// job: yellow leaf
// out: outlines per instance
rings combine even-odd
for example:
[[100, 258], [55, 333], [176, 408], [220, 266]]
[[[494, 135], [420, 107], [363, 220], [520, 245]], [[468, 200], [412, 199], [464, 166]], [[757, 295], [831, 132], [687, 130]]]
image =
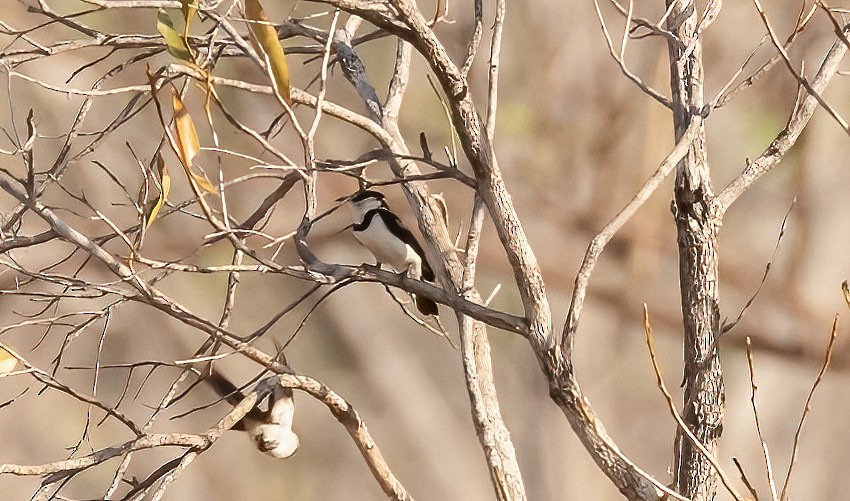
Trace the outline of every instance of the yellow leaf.
[[191, 169], [193, 159], [197, 155], [200, 150], [200, 146], [197, 132], [192, 119], [179, 96], [177, 90], [172, 87], [172, 95], [175, 125], [180, 159], [186, 169]]
[[249, 27], [250, 38], [255, 49], [265, 60], [267, 69], [277, 97], [291, 105], [288, 68], [286, 63], [284, 50], [278, 38], [277, 31], [271, 26], [259, 0], [245, 0], [245, 9], [246, 17], [250, 20]]
[[161, 198], [166, 199], [170, 190], [170, 186], [171, 182], [167, 167], [160, 153], [158, 156], [157, 164], [160, 177], [161, 189]]
[[158, 214], [167, 199], [168, 194], [170, 190], [170, 186], [171, 182], [167, 167], [161, 155], [158, 155], [156, 160], [160, 178], [161, 190], [158, 198], [153, 206], [148, 213], [146, 223], [146, 227], [149, 227]]
[[8, 373], [14, 370], [18, 363], [18, 360], [10, 353], [6, 350], [0, 347], [0, 375]]
[[204, 108], [208, 124], [212, 133], [213, 143], [217, 148], [219, 145], [219, 140], [213, 121], [211, 108], [212, 98], [214, 94], [213, 82], [210, 79], [205, 86], [205, 95]]
[[203, 176], [192, 172], [190, 172], [191, 177], [194, 182], [202, 189], [210, 193], [216, 193], [217, 191], [216, 187], [209, 181]]
[[207, 192], [216, 193], [216, 189], [206, 178], [192, 172], [192, 162], [194, 158], [200, 151], [200, 145], [198, 135], [192, 119], [179, 96], [177, 90], [172, 86], [172, 96], [178, 155], [185, 171], [191, 182]]
[[164, 9], [160, 8], [158, 14], [157, 28], [167, 45], [167, 49], [170, 54], [179, 60], [194, 64], [193, 58], [190, 50], [184, 38], [174, 29], [174, 25], [169, 15]]

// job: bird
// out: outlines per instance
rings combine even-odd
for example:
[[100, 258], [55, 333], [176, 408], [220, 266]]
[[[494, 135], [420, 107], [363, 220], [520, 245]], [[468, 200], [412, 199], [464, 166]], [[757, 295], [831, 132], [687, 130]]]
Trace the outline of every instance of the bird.
[[[230, 429], [245, 431], [258, 450], [272, 457], [281, 459], [290, 457], [296, 452], [300, 444], [299, 437], [292, 430], [294, 411], [293, 389], [277, 384], [268, 398], [268, 408], [265, 412], [258, 407], [254, 407]], [[246, 396], [229, 380], [217, 371], [213, 370], [204, 380], [211, 385], [218, 395], [232, 405], [240, 403]]]
[[[373, 254], [379, 264], [386, 264], [399, 273], [404, 273], [413, 279], [434, 282], [435, 275], [426, 258], [422, 248], [412, 233], [404, 225], [397, 215], [391, 211], [382, 193], [371, 190], [363, 190], [352, 197], [349, 205], [353, 221], [352, 228], [353, 236], [368, 250]], [[413, 294], [417, 309], [424, 315], [438, 315], [437, 305], [433, 300]]]

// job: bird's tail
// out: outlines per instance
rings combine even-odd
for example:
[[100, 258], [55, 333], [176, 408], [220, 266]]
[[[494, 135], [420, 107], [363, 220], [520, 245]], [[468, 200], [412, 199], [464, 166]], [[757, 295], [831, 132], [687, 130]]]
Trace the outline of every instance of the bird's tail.
[[[437, 315], [438, 312], [437, 305], [433, 300], [423, 297], [415, 295], [415, 302], [418, 309], [423, 315]], [[433, 283], [435, 282], [435, 274], [433, 270], [430, 266], [423, 252], [419, 254], [422, 256], [421, 273], [421, 278], [425, 281]]]
[[418, 309], [422, 314], [427, 315], [437, 315], [438, 311], [437, 304], [433, 300], [417, 295], [415, 297], [415, 302]]
[[435, 274], [433, 270], [430, 266], [424, 253], [421, 253], [422, 261], [422, 279], [429, 282], [434, 283], [435, 281]]

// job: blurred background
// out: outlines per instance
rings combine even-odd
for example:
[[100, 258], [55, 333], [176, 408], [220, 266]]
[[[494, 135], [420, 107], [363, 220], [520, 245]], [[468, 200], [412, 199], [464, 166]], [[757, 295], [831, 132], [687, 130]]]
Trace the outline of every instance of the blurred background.
[[[655, 169], [673, 145], [671, 114], [625, 78], [610, 56], [591, 2], [509, 2], [503, 43], [496, 150], [506, 182], [541, 265], [558, 331], [562, 328], [576, 272], [587, 244]], [[763, 497], [770, 491], [752, 409], [744, 339], [752, 337], [761, 424], [779, 484], [785, 475], [805, 398], [822, 363], [834, 315], [846, 311], [839, 285], [850, 276], [849, 136], [820, 109], [792, 152], [728, 211], [720, 236], [722, 316], [733, 319], [758, 287], [770, 259], [772, 271], [748, 314], [721, 342], [728, 405], [719, 461], [734, 478], [733, 456]], [[459, 351], [405, 317], [379, 284], [355, 284], [333, 294], [318, 307], [286, 352], [292, 367], [331, 386], [359, 411], [396, 475], [418, 500], [492, 499], [492, 487], [472, 424]], [[631, 460], [668, 484], [675, 426], [655, 382], [643, 335], [642, 306], [647, 303], [666, 384], [676, 392], [681, 378], [681, 326], [676, 239], [669, 180], [608, 245], [593, 275], [576, 342], [575, 365], [581, 384], [612, 438]], [[297, 393], [295, 427], [302, 445], [295, 457], [279, 461], [258, 453], [242, 433], [230, 432], [178, 477], [165, 499], [266, 500], [380, 499], [384, 496], [346, 432], [322, 404]], [[147, 370], [103, 369], [95, 387], [93, 365], [189, 358], [206, 337], [143, 305], [124, 304], [81, 330], [82, 315], [55, 324], [1, 329], [0, 339], [46, 371], [65, 344], [56, 378], [113, 405], [125, 394], [120, 409], [142, 423], [180, 371], [169, 367], [154, 372], [143, 386]], [[490, 329], [496, 381], [505, 419], [514, 440], [529, 499], [620, 499], [618, 492], [594, 464], [552, 401], [528, 344], [518, 335]], [[0, 463], [41, 464], [124, 443], [131, 436], [96, 411], [19, 375], [0, 379], [0, 404], [31, 387], [26, 395], [0, 410]], [[791, 484], [791, 499], [843, 499], [849, 489], [850, 436], [845, 425], [850, 403], [843, 395], [850, 382], [849, 330], [841, 324], [832, 366], [814, 397]], [[784, 126], [797, 92], [795, 80], [781, 64], [707, 119], [707, 147], [716, 191], [720, 191]], [[100, 161], [134, 193], [143, 180], [126, 142], [147, 162], [163, 134], [153, 107], [149, 106], [68, 169], [60, 184], [126, 228], [139, 218], [120, 190], [92, 161]], [[50, 169], [83, 98], [48, 90], [11, 74], [0, 93], [0, 125], [25, 134], [25, 114], [33, 108], [40, 135], [34, 153], [38, 170]], [[728, 2], [704, 37], [706, 99], [712, 98], [733, 76], [766, 33], [750, 2]], [[232, 249], [224, 241], [196, 252], [212, 229], [190, 209], [158, 219], [147, 232], [144, 256], [210, 266], [230, 263]], [[17, 65], [14, 71], [60, 86], [83, 89], [135, 52], [93, 46]], [[306, 290], [309, 284], [279, 275], [244, 273], [230, 329], [241, 334], [251, 333]], [[412, 151], [418, 151], [418, 134], [425, 131], [434, 154], [452, 143], [444, 112], [427, 79], [428, 67], [416, 55], [400, 123]], [[485, 298], [499, 285], [492, 307], [520, 315], [522, 310], [502, 248], [488, 222], [482, 242], [477, 286]], [[157, 286], [194, 312], [216, 322], [221, 311], [227, 276], [175, 273]], [[355, 264], [373, 260], [343, 228], [349, 221], [345, 210], [320, 221], [309, 237], [312, 248], [324, 261]], [[36, 316], [98, 311], [115, 298], [67, 299], [57, 305], [0, 293], [0, 322], [6, 327]], [[368, 135], [326, 116], [316, 137], [319, 158], [351, 160], [378, 146]], [[155, 432], [203, 432], [229, 410], [224, 403], [173, 421], [167, 418], [216, 399], [212, 391], [202, 385], [152, 425]], [[648, 83], [669, 95], [666, 43], [653, 37], [629, 41], [625, 62]], [[108, 33], [156, 33], [156, 9], [103, 11], [80, 18], [88, 25]], [[829, 19], [819, 11], [789, 53], [812, 75], [834, 38]], [[265, 131], [280, 109], [270, 97], [222, 88], [221, 97], [247, 125]], [[472, 31], [471, 2], [452, 2], [447, 19], [435, 29], [457, 62], [462, 60]], [[383, 38], [356, 47], [380, 96], [385, 95], [395, 52], [395, 39]], [[44, 200], [86, 235], [101, 235], [111, 230], [55, 184]], [[256, 178], [227, 190], [228, 212], [240, 221], [249, 215], [278, 182]], [[104, 494], [120, 461], [114, 460], [76, 476], [62, 492], [67, 497], [92, 500]], [[473, 193], [453, 180], [429, 183], [447, 199], [451, 230], [466, 235]], [[303, 213], [303, 198], [297, 186], [276, 208], [265, 229], [275, 236], [292, 231]], [[252, 160], [205, 150], [197, 161], [215, 181], [220, 168], [226, 180], [252, 172]], [[101, 131], [132, 97], [121, 93], [94, 98], [83, 132]], [[55, 263], [72, 250], [69, 244], [53, 242], [6, 255], [29, 269]], [[273, 158], [215, 114], [221, 147], [272, 162]], [[256, 345], [270, 353], [294, 332], [315, 298], [282, 320]], [[320, 212], [358, 187], [351, 177], [320, 175]], [[337, 70], [332, 71], [326, 98], [366, 115], [356, 93]], [[163, 52], [106, 82], [104, 88], [146, 84], [144, 63], [155, 69], [174, 60]], [[264, 84], [264, 76], [250, 62], [225, 57], [214, 74]], [[177, 452], [164, 450], [137, 453], [126, 477], [142, 479]], [[3, 499], [25, 499], [38, 489], [40, 479], [3, 475], [0, 480]], [[16, 2], [5, 8], [0, 20], [15, 29], [31, 28], [47, 21]], [[240, 356], [226, 357], [216, 366], [239, 384], [257, 375], [261, 368]], [[304, 88], [317, 73], [319, 62], [295, 53], [288, 57], [294, 87]], [[479, 109], [485, 110], [488, 49], [483, 45], [470, 77]], [[203, 116], [203, 92], [191, 87], [186, 101], [205, 147], [213, 143]], [[32, 32], [30, 40], [44, 45], [84, 37], [55, 23]], [[272, 20], [322, 12], [317, 5], [265, 2]], [[795, 25], [799, 4], [768, 10], [774, 27], [783, 39]], [[838, 75], [823, 96], [841, 113], [850, 95], [850, 86]], [[381, 190], [411, 228], [416, 226], [399, 187]], [[271, 141], [297, 160], [303, 158], [296, 136], [288, 128]], [[174, 157], [172, 203], [192, 195]], [[615, 41], [621, 40], [624, 18], [606, 5], [602, 9]], [[656, 21], [663, 13], [663, 1], [636, 4], [636, 14]], [[88, 264], [83, 276], [103, 283], [114, 279], [101, 265]], [[4, 57], [31, 45], [19, 37], [3, 35]], [[6, 268], [0, 272], [0, 289], [11, 290], [22, 276]], [[744, 77], [775, 53], [768, 42], [758, 51]], [[29, 214], [20, 233], [32, 236], [47, 227]], [[298, 263], [289, 241], [275, 258], [281, 264]], [[69, 274], [85, 262], [77, 253], [55, 270]], [[3, 167], [20, 176], [24, 172], [20, 158], [4, 156]], [[390, 172], [381, 163], [366, 171], [372, 179], [389, 179]], [[59, 14], [88, 9], [83, 2], [61, 2]], [[455, 318], [442, 307], [442, 321], [456, 340]], [[796, 197], [781, 243], [772, 258], [784, 217]], [[2, 215], [16, 207], [11, 197], [0, 193]], [[83, 133], [73, 144], [76, 153], [92, 139]], [[125, 256], [127, 249], [115, 240], [106, 249]], [[330, 16], [306, 21], [327, 30]], [[104, 60], [66, 80], [84, 64], [106, 56]], [[298, 38], [285, 41], [287, 49], [311, 43]], [[59, 291], [59, 287], [31, 284], [29, 290]], [[417, 4], [429, 16], [435, 6], [428, 0]], [[489, 31], [493, 13], [487, 4], [484, 25]], [[313, 118], [309, 109], [298, 109], [302, 122]]]

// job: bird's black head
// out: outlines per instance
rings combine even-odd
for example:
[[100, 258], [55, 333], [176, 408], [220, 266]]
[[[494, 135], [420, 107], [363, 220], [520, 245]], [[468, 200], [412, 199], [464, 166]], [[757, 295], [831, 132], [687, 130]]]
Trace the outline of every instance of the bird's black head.
[[372, 190], [365, 190], [360, 192], [351, 199], [352, 202], [356, 203], [364, 201], [364, 200], [373, 199], [383, 202], [385, 197], [382, 193]]
[[[370, 190], [365, 190], [355, 194], [350, 200], [349, 206], [351, 210], [353, 219], [356, 225], [361, 223], [368, 212], [377, 209], [389, 210], [389, 206], [386, 202], [383, 194], [379, 192]], [[347, 197], [344, 197], [338, 201], [344, 201]]]

